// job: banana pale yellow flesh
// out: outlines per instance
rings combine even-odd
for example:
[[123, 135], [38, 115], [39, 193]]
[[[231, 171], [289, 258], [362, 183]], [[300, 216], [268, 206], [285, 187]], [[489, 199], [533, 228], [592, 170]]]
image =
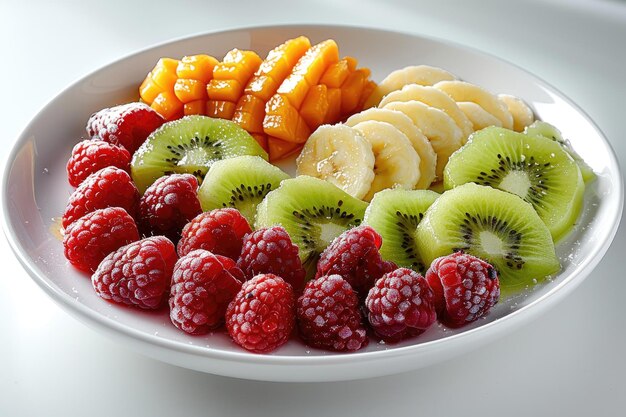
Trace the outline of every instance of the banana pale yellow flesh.
[[495, 126], [502, 127], [501, 121], [491, 114], [486, 111], [479, 105], [473, 102], [458, 102], [457, 105], [461, 109], [471, 122], [473, 126], [474, 131], [480, 130], [489, 126]]
[[444, 92], [457, 102], [473, 102], [479, 105], [486, 111], [496, 117], [502, 123], [502, 127], [509, 129], [513, 129], [513, 117], [505, 104], [494, 95], [479, 86], [466, 82], [454, 80], [455, 81], [442, 81], [435, 84], [434, 87]]
[[356, 129], [343, 125], [322, 125], [308, 139], [296, 162], [297, 166], [297, 175], [308, 175], [328, 181], [356, 198], [363, 199], [368, 193], [375, 178], [374, 169], [375, 157], [370, 142], [363, 137]]
[[379, 104], [379, 107], [383, 107], [390, 102], [399, 101], [405, 102], [415, 100], [443, 111], [453, 119], [462, 132], [462, 142], [465, 143], [470, 134], [474, 131], [472, 123], [468, 118], [461, 110], [455, 101], [446, 93], [434, 87], [415, 84], [408, 84], [403, 87], [386, 95]]
[[419, 180], [420, 174], [419, 167], [420, 159], [406, 135], [390, 123], [370, 120], [358, 123], [354, 127], [370, 144], [375, 157], [374, 170], [375, 175], [369, 191], [363, 199], [370, 201], [375, 193], [384, 189], [393, 188], [413, 189]]
[[419, 101], [407, 101], [405, 102], [392, 102], [387, 104], [384, 108], [400, 111], [407, 115], [429, 140], [437, 156], [436, 176], [439, 180], [443, 178], [443, 171], [451, 154], [462, 146], [462, 132], [451, 117], [441, 110], [429, 106]]
[[416, 66], [409, 66], [393, 71], [384, 79], [378, 85], [366, 102], [364, 107], [367, 108], [377, 106], [383, 97], [393, 91], [401, 89], [404, 85], [415, 84], [429, 86], [441, 81], [448, 80], [455, 80], [456, 78], [453, 74], [443, 69], [426, 65], [420, 65]]
[[513, 131], [521, 132], [528, 126], [534, 122], [534, 115], [531, 109], [524, 101], [517, 97], [506, 94], [500, 94], [496, 97], [505, 104], [512, 115], [513, 119]]
[[437, 156], [430, 142], [408, 116], [399, 111], [383, 108], [371, 108], [354, 115], [347, 119], [345, 124], [352, 127], [359, 123], [371, 120], [389, 123], [406, 135], [420, 159], [419, 166], [420, 177], [415, 187], [417, 189], [427, 189], [434, 180], [437, 160]]

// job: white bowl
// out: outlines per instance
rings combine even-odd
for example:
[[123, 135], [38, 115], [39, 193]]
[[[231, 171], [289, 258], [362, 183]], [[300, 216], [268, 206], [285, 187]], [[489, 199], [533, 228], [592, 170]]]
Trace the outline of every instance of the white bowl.
[[[87, 76], [65, 90], [42, 110], [26, 128], [11, 151], [5, 169], [2, 189], [5, 233], [16, 255], [33, 279], [60, 305], [80, 320], [143, 353], [166, 362], [201, 371], [242, 378], [275, 381], [324, 381], [358, 379], [407, 371], [441, 361], [484, 344], [543, 314], [584, 280], [605, 254], [616, 232], [623, 205], [622, 179], [616, 158], [608, 142], [589, 118], [565, 96], [538, 78], [511, 64], [472, 49], [439, 40], [395, 32], [341, 26], [284, 26], [242, 29], [196, 36], [153, 47], [115, 62]], [[380, 80], [392, 70], [411, 64], [426, 64], [443, 67], [463, 79], [483, 86], [493, 92], [514, 94], [529, 103], [540, 118], [556, 125], [599, 176], [586, 188], [584, 209], [577, 228], [556, 247], [564, 268], [553, 280], [530, 289], [514, 299], [502, 300], [486, 318], [461, 329], [451, 330], [435, 325], [420, 337], [395, 345], [385, 345], [372, 341], [368, 347], [356, 353], [340, 354], [311, 349], [295, 339], [272, 354], [264, 355], [251, 354], [233, 344], [223, 332], [200, 337], [186, 335], [173, 327], [166, 312], [150, 313], [122, 307], [105, 302], [95, 295], [88, 276], [72, 268], [64, 258], [62, 245], [58, 237], [58, 220], [72, 191], [66, 180], [65, 165], [74, 144], [85, 135], [84, 127], [91, 113], [105, 107], [137, 99], [137, 88], [147, 73], [161, 56], [177, 57], [199, 53], [206, 53], [219, 57], [232, 48], [251, 49], [262, 55], [285, 39], [306, 34], [314, 43], [331, 37], [338, 42], [341, 54], [356, 56], [362, 65], [371, 68], [374, 80]]]

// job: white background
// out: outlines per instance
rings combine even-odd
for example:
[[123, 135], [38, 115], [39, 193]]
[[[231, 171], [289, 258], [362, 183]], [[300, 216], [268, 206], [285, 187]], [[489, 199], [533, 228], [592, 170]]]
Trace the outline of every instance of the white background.
[[[622, 226], [603, 263], [573, 294], [540, 319], [482, 349], [429, 368], [394, 376], [353, 382], [314, 384], [287, 384], [252, 382], [203, 374], [164, 364], [137, 354], [82, 325], [61, 310], [32, 282], [12, 255], [4, 238], [0, 239], [0, 416], [71, 416], [146, 415], [261, 416], [388, 415], [575, 416], [624, 415], [626, 408], [626, 341], [625, 330], [626, 276], [623, 262], [626, 251], [626, 229]], [[525, 68], [557, 87], [582, 107], [602, 129], [614, 146], [622, 165], [626, 164], [626, 99], [626, 3], [598, 0], [506, 1], [321, 1], [317, 2], [241, 1], [102, 1], [0, 1], [0, 139], [3, 155], [36, 112], [70, 83], [113, 60], [159, 42], [197, 33], [241, 26], [286, 23], [337, 23], [393, 29], [443, 38], [489, 52]]]

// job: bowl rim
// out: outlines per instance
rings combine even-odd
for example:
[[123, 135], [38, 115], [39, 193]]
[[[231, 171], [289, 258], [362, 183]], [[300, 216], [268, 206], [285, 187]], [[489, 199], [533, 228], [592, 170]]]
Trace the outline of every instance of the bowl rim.
[[[464, 340], [482, 335], [495, 334], [496, 330], [510, 328], [541, 308], [556, 304], [577, 286], [601, 260], [613, 241], [618, 229], [624, 205], [624, 194], [623, 177], [615, 151], [606, 136], [584, 110], [554, 86], [516, 64], [471, 46], [424, 34], [355, 25], [296, 23], [295, 24], [255, 25], [213, 30], [179, 37], [156, 43], [130, 53], [90, 72], [66, 87], [39, 110], [14, 141], [10, 151], [6, 155], [2, 172], [2, 224], [5, 235], [13, 252], [31, 278], [55, 301], [79, 317], [88, 319], [118, 334], [149, 345], [194, 356], [203, 359], [213, 359], [255, 365], [283, 365], [314, 366], [350, 363], [354, 361], [373, 361], [413, 355], [419, 352], [460, 343]], [[242, 350], [231, 351], [189, 344], [146, 333], [103, 315], [81, 303], [76, 303], [74, 298], [54, 285], [46, 275], [38, 270], [18, 240], [14, 225], [9, 221], [8, 192], [8, 181], [17, 153], [29, 139], [27, 133], [42, 115], [67, 91], [121, 62], [158, 48], [184, 41], [220, 34], [261, 31], [276, 29], [308, 29], [316, 29], [367, 31], [419, 38], [461, 49], [508, 64], [520, 71], [548, 90], [557, 93], [559, 97], [579, 113], [604, 141], [609, 153], [608, 166], [613, 166], [617, 175], [613, 179], [617, 196], [617, 205], [612, 207], [609, 232], [603, 241], [576, 266], [576, 270], [556, 286], [527, 305], [491, 322], [441, 338], [416, 344], [369, 352], [332, 353], [328, 355], [306, 356], [271, 354], [260, 355]], [[553, 303], [545, 303], [550, 298]]]

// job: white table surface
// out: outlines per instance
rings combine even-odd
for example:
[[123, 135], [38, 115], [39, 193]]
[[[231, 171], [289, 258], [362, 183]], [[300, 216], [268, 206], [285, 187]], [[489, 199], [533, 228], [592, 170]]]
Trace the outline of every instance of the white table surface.
[[[305, 384], [263, 383], [219, 377], [179, 368], [144, 357], [91, 330], [62, 311], [35, 285], [14, 258], [4, 238], [0, 239], [2, 270], [0, 282], [0, 416], [202, 415], [207, 416], [439, 415], [526, 416], [532, 415], [585, 416], [614, 416], [626, 414], [626, 346], [625, 325], [626, 279], [623, 262], [626, 251], [626, 230], [623, 224], [612, 247], [594, 273], [569, 297], [540, 319], [484, 348], [422, 370], [389, 377], [341, 383]], [[113, 60], [156, 43], [205, 31], [252, 25], [288, 23], [340, 23], [394, 29], [443, 38], [484, 50], [524, 67], [554, 85], [583, 107], [610, 139], [623, 166], [626, 160], [626, 137], [623, 124], [626, 117], [626, 3], [597, 0], [521, 1], [352, 1], [287, 2], [271, 1], [163, 1], [141, 2], [110, 0], [105, 2], [0, 0], [0, 138], [3, 154], [37, 111], [70, 83]]]

